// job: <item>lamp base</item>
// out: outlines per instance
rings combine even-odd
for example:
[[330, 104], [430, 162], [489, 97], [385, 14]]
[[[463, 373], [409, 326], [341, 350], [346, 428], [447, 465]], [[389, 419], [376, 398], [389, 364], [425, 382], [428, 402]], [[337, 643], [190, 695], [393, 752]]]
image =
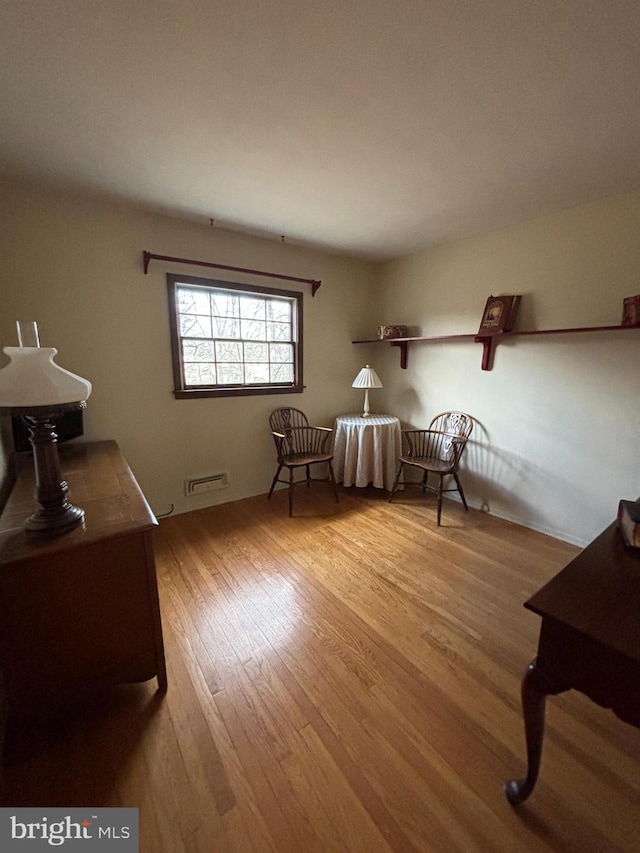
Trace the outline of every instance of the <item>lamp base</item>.
[[84, 522], [85, 514], [84, 510], [69, 503], [53, 510], [40, 509], [26, 520], [23, 525], [25, 535], [29, 537], [49, 537], [63, 534], [80, 525]]
[[[85, 516], [84, 510], [73, 505], [67, 499], [68, 485], [62, 476], [58, 454], [57, 439], [54, 423], [56, 411], [43, 411], [34, 409], [22, 415], [30, 430], [30, 441], [34, 452], [35, 486], [34, 497], [40, 505], [39, 509], [26, 520], [23, 525], [25, 535], [29, 537], [50, 537], [64, 534], [83, 523]], [[67, 404], [56, 408], [58, 412], [75, 408], [81, 408], [83, 404]]]
[[365, 389], [365, 394], [363, 412], [362, 417], [365, 418], [369, 416], [369, 388]]

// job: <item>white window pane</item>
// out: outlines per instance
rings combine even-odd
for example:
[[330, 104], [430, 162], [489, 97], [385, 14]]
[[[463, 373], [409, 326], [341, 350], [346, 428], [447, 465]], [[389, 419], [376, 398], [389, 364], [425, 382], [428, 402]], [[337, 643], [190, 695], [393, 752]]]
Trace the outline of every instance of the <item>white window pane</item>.
[[213, 291], [211, 295], [211, 314], [224, 317], [239, 317], [239, 311], [240, 297], [236, 295], [220, 291]]
[[293, 382], [293, 364], [271, 364], [270, 370], [271, 374], [271, 382]]
[[240, 316], [243, 318], [248, 319], [265, 320], [265, 299], [248, 296], [242, 296], [240, 299]]
[[267, 301], [267, 320], [273, 320], [271, 321], [290, 323], [292, 316], [292, 303], [283, 299], [271, 299]]
[[213, 341], [183, 341], [183, 360], [186, 362], [213, 362], [215, 358]]
[[242, 364], [218, 364], [218, 384], [234, 384], [236, 385], [243, 384], [244, 380], [244, 372]]
[[216, 353], [216, 360], [219, 362], [242, 362], [243, 359], [242, 344], [238, 342], [220, 341], [216, 341], [215, 345]]
[[266, 340], [267, 331], [265, 322], [254, 320], [247, 320], [243, 319], [241, 322], [241, 337], [245, 340], [258, 340], [262, 341]]
[[269, 362], [269, 346], [265, 343], [245, 343], [244, 348], [244, 357], [246, 362]]
[[240, 339], [240, 321], [236, 319], [216, 316], [212, 318], [213, 330], [213, 338], [225, 338]]
[[267, 340], [272, 341], [287, 341], [291, 340], [291, 327], [287, 324], [272, 322], [267, 323]]
[[249, 384], [263, 384], [269, 382], [269, 365], [266, 363], [249, 363], [245, 365], [245, 381]]
[[180, 315], [179, 319], [180, 323], [180, 335], [184, 337], [195, 337], [212, 338], [211, 318], [200, 315]]
[[215, 366], [212, 364], [202, 363], [186, 363], [184, 366], [186, 385], [214, 385], [216, 380]]
[[208, 290], [196, 289], [178, 288], [178, 310], [180, 313], [201, 314], [209, 315], [210, 311], [210, 299]]
[[290, 344], [269, 344], [270, 361], [275, 362], [286, 362], [293, 363], [293, 346]]

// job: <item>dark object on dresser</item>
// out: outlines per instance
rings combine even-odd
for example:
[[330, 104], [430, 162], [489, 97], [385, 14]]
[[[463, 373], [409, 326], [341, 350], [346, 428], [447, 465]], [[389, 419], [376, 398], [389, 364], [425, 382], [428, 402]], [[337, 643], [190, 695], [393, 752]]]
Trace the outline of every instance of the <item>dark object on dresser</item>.
[[634, 502], [626, 500], [620, 500], [617, 521], [620, 532], [623, 539], [628, 546], [635, 548], [640, 548], [640, 500]]
[[[84, 431], [83, 414], [83, 409], [79, 408], [62, 412], [55, 417], [55, 431], [58, 444], [83, 436]], [[19, 453], [32, 452], [33, 448], [29, 440], [30, 431], [22, 416], [13, 416], [11, 419], [14, 444], [15, 451]]]
[[621, 325], [625, 327], [636, 327], [640, 326], [640, 295], [636, 295], [634, 296], [628, 297], [623, 300], [623, 311]]

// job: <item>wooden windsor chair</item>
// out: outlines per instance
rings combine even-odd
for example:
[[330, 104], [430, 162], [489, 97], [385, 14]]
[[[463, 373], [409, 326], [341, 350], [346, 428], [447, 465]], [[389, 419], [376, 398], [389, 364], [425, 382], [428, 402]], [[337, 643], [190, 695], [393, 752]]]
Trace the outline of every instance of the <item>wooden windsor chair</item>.
[[[412, 466], [421, 470], [423, 474], [420, 484], [424, 493], [427, 489], [436, 493], [438, 498], [437, 513], [437, 525], [441, 526], [442, 502], [444, 493], [457, 491], [466, 511], [468, 507], [458, 473], [461, 458], [474, 425], [473, 418], [462, 412], [450, 411], [441, 413], [433, 418], [428, 429], [405, 429], [401, 432], [403, 449], [398, 461], [398, 467], [395, 481], [389, 500], [393, 499], [405, 466]], [[444, 489], [444, 479], [449, 476], [455, 481], [455, 488]], [[430, 486], [427, 481], [431, 473], [439, 478], [437, 487]]]
[[[291, 407], [281, 407], [272, 412], [269, 419], [270, 426], [276, 447], [278, 466], [268, 495], [270, 499], [277, 482], [288, 483], [289, 518], [293, 513], [293, 487], [305, 482], [309, 488], [312, 482], [327, 481], [332, 483], [336, 500], [338, 496], [332, 464], [333, 454], [331, 444], [333, 430], [325, 427], [311, 426], [303, 411]], [[311, 465], [327, 464], [329, 477], [324, 479], [311, 477]], [[296, 481], [293, 473], [303, 467], [307, 473], [305, 479]], [[288, 480], [279, 479], [283, 468], [288, 470]]]

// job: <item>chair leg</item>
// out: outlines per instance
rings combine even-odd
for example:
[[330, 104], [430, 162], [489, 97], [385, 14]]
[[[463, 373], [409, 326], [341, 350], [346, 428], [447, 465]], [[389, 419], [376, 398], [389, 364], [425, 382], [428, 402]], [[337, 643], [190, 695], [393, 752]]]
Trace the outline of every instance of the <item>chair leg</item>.
[[400, 463], [397, 472], [394, 484], [391, 491], [389, 498], [389, 502], [391, 502], [394, 495], [397, 490], [399, 482], [400, 477], [402, 473], [404, 463]]
[[337, 486], [331, 461], [328, 462], [328, 467], [330, 478], [331, 484], [332, 482], [335, 498], [337, 504], [339, 502]]
[[276, 484], [278, 480], [278, 478], [282, 469], [282, 465], [279, 465], [278, 469], [272, 482], [270, 490], [268, 494], [268, 498], [269, 500], [271, 496]]
[[289, 517], [292, 517], [293, 503], [293, 499], [294, 477], [293, 468], [289, 468], [289, 486], [288, 495], [289, 513]]
[[437, 515], [437, 526], [441, 526], [441, 519], [442, 503], [443, 499], [442, 495], [443, 491], [443, 477], [444, 476], [440, 475], [439, 480], [438, 498]]
[[422, 487], [423, 495], [424, 493], [425, 495], [428, 482], [428, 471], [425, 471], [422, 480]]
[[468, 507], [462, 487], [459, 479], [457, 473], [454, 473], [454, 479], [465, 509], [468, 511]]
[[310, 488], [311, 476], [310, 471], [310, 467], [308, 464], [306, 467], [307, 487], [308, 488]]

